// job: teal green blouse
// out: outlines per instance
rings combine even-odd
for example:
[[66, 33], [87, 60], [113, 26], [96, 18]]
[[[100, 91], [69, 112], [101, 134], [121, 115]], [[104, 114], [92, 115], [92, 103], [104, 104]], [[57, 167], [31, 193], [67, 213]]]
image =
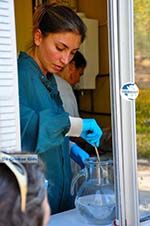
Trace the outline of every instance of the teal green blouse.
[[44, 75], [35, 61], [30, 56], [23, 52], [21, 52], [18, 59], [19, 90], [20, 113], [21, 129], [21, 138], [22, 150], [38, 153], [39, 157], [44, 161], [46, 168], [46, 177], [48, 180], [48, 196], [52, 211], [52, 213], [57, 213], [69, 209], [73, 207], [73, 201], [70, 195], [71, 169], [70, 165], [69, 148], [69, 140], [65, 135], [68, 131], [70, 127], [70, 123], [68, 113], [65, 112], [62, 106], [62, 102], [60, 98], [55, 79], [53, 75], [49, 73], [49, 79]]

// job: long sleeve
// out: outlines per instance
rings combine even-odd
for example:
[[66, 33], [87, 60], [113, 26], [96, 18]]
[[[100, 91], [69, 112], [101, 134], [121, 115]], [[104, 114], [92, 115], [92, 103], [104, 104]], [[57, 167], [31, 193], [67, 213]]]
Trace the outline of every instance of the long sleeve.
[[[46, 79], [33, 60], [25, 55], [23, 55], [23, 60], [20, 59], [19, 64], [19, 90], [20, 110], [21, 132], [22, 149], [24, 150], [35, 151], [39, 153], [46, 151], [63, 143], [65, 134], [67, 133], [70, 127], [70, 122], [68, 114], [63, 110], [61, 99], [60, 99], [55, 80], [52, 75], [50, 81]], [[44, 78], [48, 85], [50, 90], [46, 88], [41, 79]]]
[[[40, 112], [38, 114], [34, 111], [24, 106], [20, 106], [21, 110], [21, 119], [22, 137], [21, 135], [22, 141], [22, 146], [23, 150], [28, 150], [35, 151], [38, 153], [44, 152], [63, 143], [64, 141], [64, 137], [68, 130], [70, 126], [68, 115], [64, 112], [60, 114], [56, 115], [50, 112], [52, 111], [48, 109]], [[67, 125], [66, 127], [66, 123], [67, 121]]]

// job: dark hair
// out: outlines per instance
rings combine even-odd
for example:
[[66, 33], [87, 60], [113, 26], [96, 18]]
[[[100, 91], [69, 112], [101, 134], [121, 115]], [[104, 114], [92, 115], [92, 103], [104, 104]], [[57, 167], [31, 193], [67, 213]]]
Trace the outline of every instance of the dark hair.
[[81, 52], [79, 51], [77, 51], [74, 56], [72, 60], [70, 61], [75, 63], [75, 67], [78, 69], [79, 68], [85, 68], [87, 64], [87, 62], [85, 58]]
[[48, 34], [49, 33], [70, 32], [78, 33], [81, 37], [81, 42], [83, 42], [85, 38], [86, 34], [86, 27], [81, 18], [70, 8], [66, 6], [62, 5], [58, 5], [54, 3], [52, 4], [44, 4], [38, 7], [35, 11], [33, 18], [33, 33], [39, 28], [44, 36], [47, 36]]
[[41, 226], [43, 222], [43, 218], [44, 214], [42, 206], [42, 203], [45, 197], [44, 178], [43, 167], [41, 164], [37, 163], [29, 163], [23, 164], [27, 172], [28, 180], [28, 191], [27, 196], [26, 211], [22, 213], [21, 209], [20, 192], [17, 180], [15, 176], [9, 168], [4, 163], [0, 163], [0, 226]]

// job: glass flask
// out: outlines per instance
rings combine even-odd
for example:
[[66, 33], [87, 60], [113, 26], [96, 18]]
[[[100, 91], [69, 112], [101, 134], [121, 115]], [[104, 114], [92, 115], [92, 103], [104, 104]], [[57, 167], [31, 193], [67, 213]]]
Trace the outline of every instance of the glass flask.
[[74, 192], [75, 185], [79, 178], [83, 176], [85, 179], [80, 186], [75, 199], [75, 205], [77, 210], [85, 223], [97, 225], [108, 225], [112, 223], [115, 218], [115, 207], [116, 205], [114, 189], [113, 170], [113, 164], [112, 160], [102, 161], [98, 161], [96, 157], [91, 157], [85, 161], [85, 168], [79, 171], [79, 173], [72, 179], [71, 193], [73, 196]]

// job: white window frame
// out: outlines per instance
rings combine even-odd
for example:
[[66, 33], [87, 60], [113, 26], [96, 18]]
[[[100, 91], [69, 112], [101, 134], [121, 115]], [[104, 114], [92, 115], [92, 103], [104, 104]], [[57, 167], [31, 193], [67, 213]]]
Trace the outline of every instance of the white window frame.
[[14, 0], [1, 0], [0, 5], [0, 150], [10, 152], [21, 151], [20, 132], [19, 109], [18, 83], [17, 59], [16, 44], [16, 37], [14, 7]]
[[137, 180], [137, 162], [136, 139], [136, 128], [135, 105], [135, 100], [129, 101], [122, 98], [120, 94], [120, 90], [123, 84], [130, 82], [134, 83], [135, 76], [134, 75], [134, 41], [133, 33], [134, 35], [133, 26], [133, 0], [108, 0], [108, 10], [109, 28], [108, 35], [109, 33], [110, 76], [111, 101], [112, 123], [113, 151], [115, 166], [115, 173], [114, 171], [116, 188], [117, 210], [116, 224], [120, 226], [129, 226], [150, 225], [149, 221], [143, 222], [145, 223], [140, 223], [139, 210], [138, 183]]
[[[129, 48], [132, 43], [132, 35], [131, 26], [129, 26], [129, 14], [131, 19], [132, 17], [128, 9], [129, 1], [108, 1], [109, 14], [109, 28], [110, 58], [110, 77], [111, 97], [112, 119], [113, 141], [113, 146], [114, 158], [116, 165], [115, 169], [117, 196], [117, 207], [118, 205], [117, 214], [118, 224], [123, 226], [128, 225], [134, 226], [138, 225], [137, 197], [136, 180], [136, 159], [135, 155], [136, 151], [135, 142], [135, 117], [134, 102], [128, 102], [122, 99], [120, 95], [120, 89], [123, 84], [130, 81], [131, 82], [134, 78], [132, 69], [133, 65], [130, 64], [134, 61], [133, 60], [131, 55], [133, 50], [129, 49]], [[129, 206], [129, 209], [126, 207]]]

